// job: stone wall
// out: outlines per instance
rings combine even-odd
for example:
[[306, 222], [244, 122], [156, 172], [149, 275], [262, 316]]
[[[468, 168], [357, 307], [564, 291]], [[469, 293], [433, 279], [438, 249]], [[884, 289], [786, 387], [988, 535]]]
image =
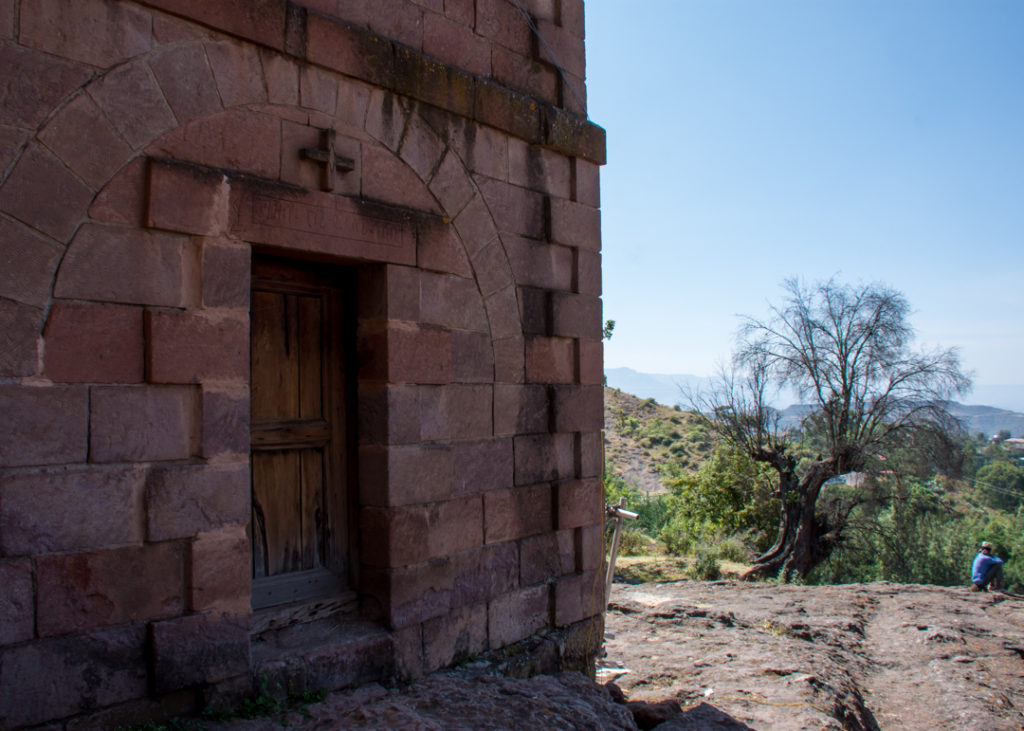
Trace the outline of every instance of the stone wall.
[[[592, 654], [600, 640], [602, 536], [600, 234], [598, 168], [604, 161], [604, 131], [585, 120], [582, 0], [150, 0], [0, 0], [0, 512], [0, 726], [86, 727], [181, 712], [248, 691], [255, 673], [276, 673], [289, 684], [332, 686], [415, 676], [544, 631], [569, 638], [575, 665]], [[346, 266], [356, 280], [353, 482], [356, 610], [317, 609], [340, 630], [309, 622], [316, 659], [301, 638], [275, 636], [270, 659], [264, 621], [251, 610], [249, 360], [250, 270], [253, 253]], [[299, 151], [322, 146], [333, 129], [333, 149], [354, 164], [327, 183], [324, 167]]]

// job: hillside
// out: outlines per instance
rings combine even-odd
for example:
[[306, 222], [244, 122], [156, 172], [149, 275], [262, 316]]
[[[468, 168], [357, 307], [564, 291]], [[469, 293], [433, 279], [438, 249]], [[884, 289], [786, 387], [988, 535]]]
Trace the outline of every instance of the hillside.
[[[982, 431], [987, 437], [1008, 429], [1013, 436], [1024, 436], [1024, 413], [1019, 412], [1024, 408], [1024, 386], [1007, 385], [1003, 386], [977, 386], [972, 393], [974, 403], [980, 400], [999, 406], [954, 403], [951, 412], [964, 422], [967, 432], [972, 435]], [[684, 389], [708, 388], [710, 379], [687, 374], [652, 374], [635, 371], [629, 368], [611, 368], [606, 370], [607, 382], [610, 387], [638, 395], [639, 399], [653, 398], [664, 404], [672, 405], [684, 402]], [[798, 405], [795, 394], [783, 393], [776, 400], [783, 412], [788, 423], [795, 423], [789, 417], [796, 418], [805, 407]], [[791, 404], [783, 408], [781, 404]]]
[[651, 399], [641, 399], [614, 388], [605, 388], [605, 464], [609, 473], [618, 476], [646, 494], [655, 494], [667, 491], [662, 478], [681, 472], [692, 472], [711, 455], [713, 444], [712, 437], [694, 414], [660, 404]]

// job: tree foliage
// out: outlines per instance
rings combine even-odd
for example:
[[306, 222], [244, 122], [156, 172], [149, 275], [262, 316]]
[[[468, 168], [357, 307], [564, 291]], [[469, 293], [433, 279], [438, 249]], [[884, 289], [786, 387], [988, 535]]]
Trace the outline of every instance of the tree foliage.
[[[909, 305], [902, 294], [882, 284], [851, 285], [829, 280], [808, 287], [795, 279], [785, 281], [783, 303], [772, 307], [768, 318], [745, 317], [731, 368], [724, 371], [714, 391], [694, 400], [724, 440], [774, 471], [780, 508], [776, 538], [747, 574], [751, 577], [782, 575], [804, 577], [837, 546], [859, 497], [827, 501], [827, 511], [818, 503], [824, 485], [831, 479], [851, 472], [878, 473], [889, 469], [888, 457], [898, 452], [922, 455], [924, 446], [939, 452], [956, 445], [949, 435], [959, 429], [947, 408], [950, 397], [970, 387], [955, 350], [913, 350]], [[810, 408], [799, 430], [784, 430], [769, 398], [781, 387], [795, 391]]]

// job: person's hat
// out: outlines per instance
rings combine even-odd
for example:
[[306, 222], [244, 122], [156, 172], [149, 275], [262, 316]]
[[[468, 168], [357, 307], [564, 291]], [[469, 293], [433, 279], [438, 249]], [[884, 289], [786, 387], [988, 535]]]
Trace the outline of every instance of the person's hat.
[[981, 549], [987, 549], [992, 550], [993, 548], [993, 544], [987, 541], [983, 541], [981, 544]]

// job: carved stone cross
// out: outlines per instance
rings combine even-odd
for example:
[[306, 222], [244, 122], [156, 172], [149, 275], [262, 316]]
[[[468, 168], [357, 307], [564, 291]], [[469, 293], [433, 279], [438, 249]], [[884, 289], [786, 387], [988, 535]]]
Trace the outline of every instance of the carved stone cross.
[[335, 187], [335, 170], [345, 173], [350, 172], [354, 169], [355, 164], [353, 159], [336, 155], [334, 145], [336, 133], [334, 129], [321, 129], [321, 148], [301, 148], [300, 153], [303, 158], [313, 160], [324, 164], [321, 188], [326, 191], [333, 191]]

